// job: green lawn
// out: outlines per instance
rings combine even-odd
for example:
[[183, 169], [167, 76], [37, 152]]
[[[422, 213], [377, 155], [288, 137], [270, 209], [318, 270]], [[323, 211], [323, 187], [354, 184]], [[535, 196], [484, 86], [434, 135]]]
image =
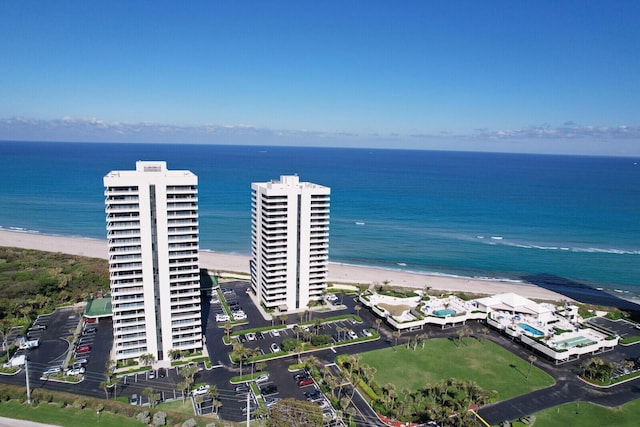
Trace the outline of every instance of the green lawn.
[[577, 402], [569, 403], [546, 410], [535, 414], [536, 418], [535, 427], [559, 427], [570, 426], [593, 427], [611, 426], [622, 427], [634, 427], [638, 425], [638, 419], [640, 415], [640, 400], [638, 399], [617, 408], [608, 408], [590, 403], [582, 402]]
[[375, 381], [381, 386], [387, 383], [393, 383], [399, 391], [404, 388], [416, 390], [428, 384], [433, 384], [443, 379], [452, 378], [475, 381], [479, 386], [488, 391], [497, 390], [497, 400], [502, 400], [553, 385], [554, 379], [534, 366], [528, 379], [529, 362], [518, 357], [501, 347], [487, 340], [480, 342], [473, 338], [464, 338], [462, 347], [458, 348], [456, 342], [446, 339], [428, 339], [423, 350], [419, 344], [416, 350], [407, 349], [405, 345], [399, 345], [396, 351], [392, 348], [363, 353], [361, 362], [376, 368]]
[[56, 405], [41, 403], [35, 408], [29, 405], [19, 403], [15, 401], [2, 402], [0, 406], [0, 416], [33, 421], [67, 427], [85, 427], [89, 425], [100, 427], [142, 427], [146, 425], [139, 421], [123, 416], [114, 415], [103, 411], [98, 417], [95, 410], [90, 409], [80, 410], [82, 409], [69, 408], [61, 409]]

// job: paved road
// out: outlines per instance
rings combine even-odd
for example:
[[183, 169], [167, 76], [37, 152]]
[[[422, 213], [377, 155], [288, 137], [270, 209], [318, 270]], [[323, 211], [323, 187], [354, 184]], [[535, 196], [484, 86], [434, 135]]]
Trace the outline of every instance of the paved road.
[[49, 424], [45, 424], [28, 421], [15, 419], [10, 418], [0, 417], [0, 427], [57, 427], [59, 426]]

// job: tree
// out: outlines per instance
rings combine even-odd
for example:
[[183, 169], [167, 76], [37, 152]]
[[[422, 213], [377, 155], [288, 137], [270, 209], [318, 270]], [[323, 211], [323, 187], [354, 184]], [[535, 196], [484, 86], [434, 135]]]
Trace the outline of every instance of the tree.
[[229, 322], [228, 322], [224, 324], [224, 331], [226, 335], [228, 341], [230, 341], [230, 334], [233, 328], [233, 325]]
[[322, 327], [323, 323], [322, 319], [319, 318], [314, 321], [314, 327], [316, 335], [318, 335], [320, 330]]
[[461, 347], [462, 343], [462, 337], [465, 335], [465, 331], [462, 329], [458, 329], [457, 332], [458, 337], [459, 337], [457, 346], [460, 347]]
[[283, 313], [279, 315], [279, 320], [280, 320], [282, 325], [284, 325], [286, 322], [288, 318], [288, 315], [284, 313]]
[[154, 407], [157, 402], [160, 398], [160, 394], [156, 392], [150, 387], [145, 387], [147, 388], [143, 389], [142, 394], [143, 396], [147, 397], [148, 400], [152, 408], [153, 407]]
[[394, 351], [396, 351], [396, 348], [398, 343], [398, 339], [399, 339], [401, 335], [400, 331], [396, 331], [398, 330], [394, 331], [393, 331], [392, 335], [393, 335], [395, 342]]
[[362, 306], [358, 304], [357, 303], [354, 307], [354, 309], [356, 313], [357, 316], [359, 316], [359, 313], [362, 308]]
[[150, 353], [145, 353], [139, 356], [139, 358], [140, 364], [141, 362], [143, 366], [147, 366], [151, 364], [155, 361], [155, 357]]
[[270, 418], [268, 422], [268, 426], [279, 427], [321, 427], [323, 424], [323, 416], [320, 408], [315, 403], [289, 398], [278, 401], [272, 406]]
[[180, 359], [181, 355], [182, 355], [181, 350], [177, 349], [171, 349], [168, 351], [168, 355], [169, 357], [172, 361]]
[[242, 376], [243, 361], [250, 356], [252, 350], [245, 347], [240, 343], [236, 343], [233, 347], [233, 356], [239, 361], [240, 371], [240, 376]]
[[188, 364], [190, 365], [185, 366], [179, 371], [180, 375], [184, 378], [184, 384], [181, 382], [180, 384], [185, 386], [180, 389], [184, 390], [188, 390], [194, 382], [194, 378], [198, 370], [197, 366], [192, 364]]
[[528, 359], [530, 363], [526, 378], [527, 379], [528, 379], [533, 365], [537, 360], [537, 357], [533, 355], [529, 355]]
[[376, 325], [376, 332], [379, 333], [380, 326], [382, 322], [382, 319], [378, 318], [377, 317], [375, 321]]

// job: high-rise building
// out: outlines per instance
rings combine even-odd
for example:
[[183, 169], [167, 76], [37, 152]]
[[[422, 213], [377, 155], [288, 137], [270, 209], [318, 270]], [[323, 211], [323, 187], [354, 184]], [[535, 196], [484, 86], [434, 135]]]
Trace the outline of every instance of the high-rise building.
[[166, 162], [137, 161], [135, 171], [112, 171], [104, 177], [109, 264], [114, 336], [113, 359], [118, 360], [135, 358], [143, 354], [151, 354], [160, 365], [169, 363], [169, 350], [203, 350], [201, 317], [197, 193], [198, 177], [189, 171], [167, 170]]
[[250, 267], [252, 288], [259, 300], [266, 308], [284, 311], [297, 311], [305, 309], [312, 300], [320, 300], [325, 289], [328, 268], [329, 216], [330, 188], [307, 182], [300, 182], [298, 176], [281, 176], [278, 181], [252, 183], [252, 253]]

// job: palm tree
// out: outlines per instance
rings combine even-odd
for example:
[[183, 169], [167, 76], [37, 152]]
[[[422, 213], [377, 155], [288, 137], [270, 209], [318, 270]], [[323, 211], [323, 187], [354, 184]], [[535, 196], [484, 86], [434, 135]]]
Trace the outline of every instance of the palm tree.
[[155, 360], [155, 357], [150, 353], [145, 353], [139, 356], [139, 361], [145, 366], [152, 364]]
[[282, 325], [284, 325], [286, 322], [288, 318], [288, 315], [283, 313], [284, 314], [280, 314], [279, 317], [280, 320]]
[[317, 365], [318, 361], [318, 360], [315, 356], [311, 355], [307, 357], [304, 362], [305, 366], [308, 370], [310, 370], [315, 366]]
[[171, 349], [168, 351], [168, 355], [169, 357], [172, 361], [180, 359], [181, 355], [182, 355], [181, 350], [177, 349]]
[[465, 331], [463, 329], [459, 329], [457, 332], [457, 334], [459, 338], [457, 346], [460, 347], [462, 344], [462, 338], [465, 334]]
[[377, 317], [375, 321], [376, 325], [376, 332], [379, 333], [380, 326], [382, 322], [382, 319], [378, 318]]
[[323, 322], [320, 318], [319, 318], [314, 321], [314, 327], [316, 335], [318, 335], [321, 328], [322, 328]]
[[528, 379], [533, 365], [537, 360], [537, 357], [533, 355], [531, 355], [527, 358], [530, 362], [529, 368], [527, 374], [526, 379]]
[[394, 330], [392, 334], [395, 340], [394, 352], [396, 349], [398, 342], [399, 337], [400, 339], [401, 333], [401, 332], [396, 330], [395, 332]]
[[306, 343], [299, 341], [298, 341], [295, 348], [295, 352], [297, 353], [298, 360], [298, 364], [302, 363], [301, 362], [301, 354], [304, 350], [306, 345]]
[[236, 343], [233, 347], [234, 348], [233, 353], [234, 357], [239, 361], [240, 369], [240, 376], [243, 376], [242, 372], [243, 360], [248, 357], [250, 353], [252, 350], [249, 349], [245, 347], [240, 343]]
[[228, 341], [230, 342], [230, 334], [233, 328], [233, 325], [229, 322], [228, 322], [224, 324], [224, 331], [226, 335]]
[[362, 308], [362, 306], [358, 304], [357, 303], [354, 307], [354, 311], [355, 310], [357, 316], [359, 317], [359, 313]]

